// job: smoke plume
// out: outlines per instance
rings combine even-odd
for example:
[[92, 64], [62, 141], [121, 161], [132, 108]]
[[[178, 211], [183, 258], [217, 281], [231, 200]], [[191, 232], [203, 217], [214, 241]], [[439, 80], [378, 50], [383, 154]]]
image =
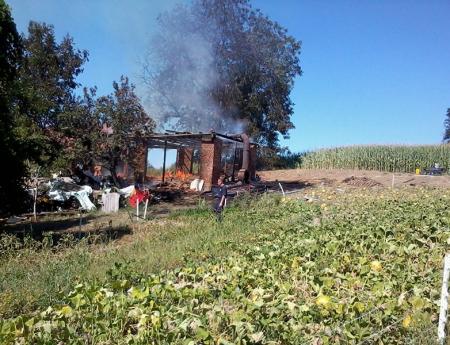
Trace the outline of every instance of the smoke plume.
[[243, 120], [238, 119], [236, 107], [231, 104], [225, 105], [218, 100], [217, 94], [227, 85], [229, 76], [223, 70], [219, 72], [214, 36], [208, 23], [202, 23], [189, 7], [178, 6], [171, 12], [162, 14], [158, 20], [160, 29], [152, 38], [144, 69], [144, 81], [148, 87], [147, 106], [149, 113], [156, 121], [160, 128], [197, 132], [201, 131], [206, 132], [212, 130], [230, 133], [240, 133], [245, 130], [246, 124]]

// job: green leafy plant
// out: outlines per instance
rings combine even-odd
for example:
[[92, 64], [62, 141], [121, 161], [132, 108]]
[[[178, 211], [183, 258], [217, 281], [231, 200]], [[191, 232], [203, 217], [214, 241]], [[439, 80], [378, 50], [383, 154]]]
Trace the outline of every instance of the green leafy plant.
[[[344, 193], [325, 189], [314, 192], [319, 203], [268, 196], [249, 201], [245, 207], [231, 206], [218, 231], [230, 231], [228, 225], [254, 228], [252, 239], [237, 244], [228, 256], [186, 261], [178, 267], [153, 274], [142, 274], [135, 263], [116, 264], [104, 281], [88, 281], [74, 285], [70, 293], [46, 309], [0, 321], [0, 342], [50, 343], [167, 344], [353, 344], [367, 343], [404, 344], [424, 336], [424, 331], [436, 328], [443, 254], [449, 249], [450, 237], [448, 230], [450, 224], [449, 193], [440, 191], [415, 188], [414, 193], [401, 190], [380, 191], [377, 195], [363, 190]], [[205, 238], [206, 247], [198, 246], [193, 250], [207, 253], [214, 249], [212, 240]], [[192, 222], [202, 222], [202, 217], [194, 213]], [[175, 219], [192, 219], [187, 214]]]

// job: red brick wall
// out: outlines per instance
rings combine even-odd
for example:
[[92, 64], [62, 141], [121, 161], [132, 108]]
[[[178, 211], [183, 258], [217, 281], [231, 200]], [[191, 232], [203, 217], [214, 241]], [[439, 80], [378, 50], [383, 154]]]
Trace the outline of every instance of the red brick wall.
[[176, 161], [177, 170], [179, 170], [185, 173], [192, 173], [193, 161], [193, 149], [185, 148], [178, 149], [177, 163]]
[[212, 185], [216, 185], [221, 172], [221, 156], [222, 144], [220, 140], [214, 139], [208, 142], [206, 141], [202, 142], [200, 156], [200, 178], [204, 180], [204, 190], [208, 191], [211, 190]]
[[148, 148], [145, 143], [142, 143], [137, 146], [132, 154], [132, 156], [128, 173], [128, 178], [130, 178], [133, 172], [133, 177], [135, 182], [143, 183], [145, 180], [145, 176], [146, 172]]

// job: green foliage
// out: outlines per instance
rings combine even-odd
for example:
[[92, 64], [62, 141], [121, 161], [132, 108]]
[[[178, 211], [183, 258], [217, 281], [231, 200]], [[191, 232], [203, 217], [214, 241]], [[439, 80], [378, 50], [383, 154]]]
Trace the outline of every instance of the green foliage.
[[49, 128], [58, 129], [59, 117], [75, 105], [75, 96], [73, 92], [79, 85], [76, 81], [76, 77], [83, 71], [83, 66], [89, 57], [86, 50], [82, 51], [75, 49], [73, 38], [68, 35], [64, 37], [60, 43], [56, 42], [53, 26], [31, 21], [28, 28], [28, 35], [22, 38], [25, 50], [23, 66], [20, 77], [28, 101], [27, 114], [37, 126], [43, 129]]
[[[207, 257], [220, 257], [228, 254], [234, 249], [230, 244], [251, 237], [255, 229], [249, 216], [242, 220], [240, 228], [236, 226], [235, 217], [241, 217], [239, 210], [232, 208], [226, 209], [232, 218], [228, 219], [219, 227], [207, 203], [201, 202], [195, 210], [181, 211], [168, 220], [155, 220], [132, 228], [133, 236], [127, 246], [108, 241], [97, 241], [96, 237], [106, 235], [103, 231], [82, 241], [73, 241], [70, 245], [57, 247], [46, 245], [52, 242], [50, 235], [43, 243], [30, 240], [18, 241], [15, 236], [0, 235], [0, 319], [48, 306], [56, 298], [69, 292], [75, 280], [91, 280], [104, 279], [113, 262], [133, 264], [132, 270], [149, 273], [182, 265], [184, 259], [191, 261], [201, 260]], [[66, 267], [58, 272], [47, 270], [53, 266]], [[123, 212], [124, 223], [128, 224], [129, 220], [127, 212]], [[99, 243], [93, 246], [89, 243]], [[70, 218], [64, 221], [71, 222]]]
[[3, 96], [9, 92], [8, 84], [16, 75], [20, 64], [22, 48], [19, 36], [14, 22], [11, 16], [10, 10], [7, 4], [2, 0], [0, 3], [0, 14], [1, 32], [0, 48], [1, 46], [0, 65], [1, 70], [0, 79], [0, 87], [1, 95]]
[[303, 154], [293, 153], [289, 150], [287, 148], [273, 149], [262, 147], [258, 148], [257, 170], [262, 170], [285, 169], [290, 169], [297, 168], [299, 160]]
[[[244, 207], [232, 207], [221, 225], [214, 230], [218, 233], [237, 227], [253, 230], [251, 240], [228, 242], [234, 249], [231, 255], [207, 258], [201, 263], [187, 259], [183, 265], [150, 275], [140, 273], [137, 265], [131, 262], [118, 265], [110, 271], [105, 281], [74, 283], [71, 292], [59, 301], [34, 313], [0, 321], [0, 340], [4, 342], [52, 343], [169, 344], [309, 344], [360, 344], [364, 339], [367, 343], [404, 344], [421, 338], [434, 327], [439, 307], [434, 303], [439, 297], [443, 254], [448, 250], [450, 218], [448, 206], [450, 195], [440, 191], [417, 189], [412, 192], [393, 190], [373, 194], [357, 191], [342, 194], [330, 190], [314, 191], [321, 204], [263, 196], [258, 202], [243, 200]], [[178, 215], [173, 221], [191, 221], [191, 227], [203, 223], [208, 215]], [[218, 247], [206, 236], [197, 250], [212, 252]], [[170, 234], [165, 240], [170, 243]]]
[[450, 169], [450, 145], [404, 146], [389, 146], [375, 145], [373, 146], [356, 146], [325, 149], [304, 153], [299, 157], [297, 167], [309, 169], [356, 169], [373, 170], [393, 172], [403, 172], [414, 173], [417, 168], [423, 169], [432, 167], [436, 162], [442, 167], [448, 170]]
[[[120, 161], [128, 161], [133, 167], [133, 154], [139, 144], [139, 136], [143, 129], [150, 131], [154, 128], [154, 122], [149, 119], [134, 92], [134, 86], [129, 83], [128, 78], [122, 77], [119, 83], [113, 82], [114, 94], [96, 98], [96, 88], [84, 89], [84, 97], [77, 97], [75, 91], [80, 85], [76, 79], [83, 71], [83, 67], [88, 59], [88, 51], [76, 49], [73, 38], [67, 35], [58, 43], [55, 38], [54, 27], [44, 23], [30, 22], [27, 35], [21, 37], [24, 45], [23, 62], [16, 80], [20, 86], [21, 100], [16, 110], [14, 134], [30, 162], [41, 166], [44, 174], [57, 170], [73, 172], [76, 165], [86, 165], [96, 162], [108, 168], [117, 182], [116, 167]], [[104, 125], [113, 126], [114, 132], [110, 135], [101, 130]]]
[[446, 118], [444, 122], [444, 132], [443, 141], [449, 143], [450, 143], [450, 107], [447, 111]]
[[253, 9], [248, 0], [197, 0], [188, 6], [177, 6], [171, 12], [163, 13], [159, 18], [160, 30], [153, 38], [148, 62], [145, 67], [145, 79], [149, 86], [150, 106], [165, 125], [193, 131], [214, 129], [218, 131], [236, 132], [245, 129], [257, 141], [272, 148], [277, 146], [279, 134], [287, 136], [289, 130], [294, 127], [290, 119], [293, 113], [292, 102], [289, 96], [296, 76], [301, 75], [299, 56], [301, 43], [287, 33], [286, 29], [257, 10]]
[[4, 1], [0, 0], [0, 156], [4, 162], [8, 164], [7, 168], [2, 170], [2, 177], [0, 180], [0, 218], [16, 210], [21, 210], [25, 202], [25, 194], [22, 187], [22, 183], [26, 173], [24, 162], [26, 155], [19, 142], [14, 135], [14, 130], [17, 125], [14, 118], [13, 112], [20, 100], [19, 92], [20, 90], [17, 81], [17, 77], [21, 61], [22, 47], [20, 39], [8, 7]]
[[[131, 163], [131, 167], [138, 168], [143, 162], [132, 160], [140, 150], [143, 150], [143, 144], [144, 136], [153, 131], [155, 124], [153, 120], [149, 118], [134, 91], [134, 85], [129, 83], [128, 78], [121, 76], [120, 84], [116, 82], [113, 83], [114, 93], [110, 95], [101, 97], [96, 100], [93, 115], [99, 126], [99, 128], [90, 133], [91, 136], [92, 154], [94, 161], [101, 164], [111, 172], [113, 178], [117, 185], [117, 176], [116, 169], [120, 161]], [[111, 133], [106, 133], [99, 129], [109, 127], [112, 129]]]
[[15, 135], [26, 152], [29, 159], [38, 164], [42, 165], [47, 172], [53, 168], [61, 168], [57, 163], [54, 167], [55, 160], [65, 154], [63, 149], [67, 144], [61, 119], [70, 115], [78, 106], [74, 92], [79, 85], [76, 81], [76, 77], [83, 71], [83, 66], [89, 57], [87, 51], [81, 51], [76, 49], [72, 38], [67, 35], [60, 43], [56, 42], [53, 26], [31, 21], [28, 28], [28, 34], [22, 36], [24, 48], [23, 62], [18, 79], [21, 91], [21, 102], [16, 114], [18, 126], [15, 130]]

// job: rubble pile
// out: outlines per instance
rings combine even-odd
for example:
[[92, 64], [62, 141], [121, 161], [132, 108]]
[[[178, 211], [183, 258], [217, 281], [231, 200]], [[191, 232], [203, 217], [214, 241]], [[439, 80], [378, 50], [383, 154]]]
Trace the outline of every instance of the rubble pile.
[[78, 185], [71, 177], [58, 177], [53, 179], [45, 179], [41, 178], [29, 185], [28, 191], [30, 195], [35, 201], [37, 208], [41, 211], [49, 211], [78, 208], [83, 210], [90, 211], [95, 210], [96, 207], [89, 197], [93, 191], [92, 187], [88, 185]]
[[103, 183], [97, 178], [59, 177], [55, 175], [51, 178], [36, 178], [27, 182], [27, 189], [33, 204], [34, 213], [53, 212], [74, 210], [89, 211], [100, 209], [105, 212], [117, 212], [118, 208], [128, 204], [132, 207], [136, 207], [136, 201], [142, 202], [148, 199], [148, 203], [156, 203], [160, 201], [173, 201], [179, 198], [183, 193], [196, 192], [202, 192], [204, 182], [191, 174], [180, 170], [173, 172], [167, 172], [165, 182], [150, 180], [143, 184], [132, 184], [123, 188], [117, 188], [107, 183]]

